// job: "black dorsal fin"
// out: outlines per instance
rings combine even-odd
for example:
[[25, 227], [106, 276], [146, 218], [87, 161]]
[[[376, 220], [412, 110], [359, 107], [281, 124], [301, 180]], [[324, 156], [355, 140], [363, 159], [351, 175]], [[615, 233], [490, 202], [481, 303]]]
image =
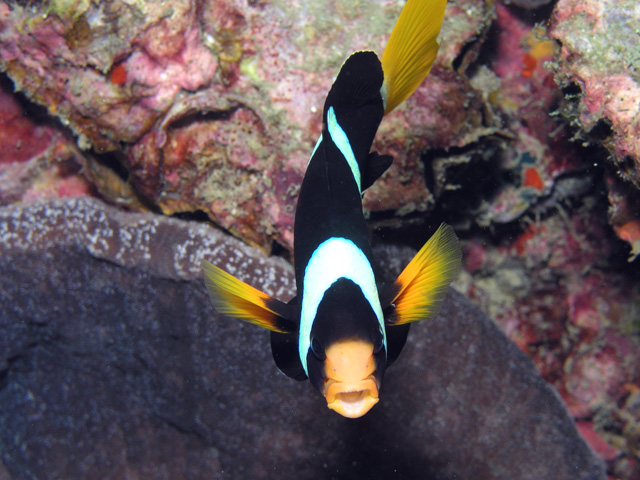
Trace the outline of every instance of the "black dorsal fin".
[[391, 165], [393, 161], [393, 157], [389, 155], [380, 155], [376, 152], [371, 152], [368, 157], [366, 163], [364, 174], [362, 178], [362, 192], [368, 188], [379, 178], [380, 178]]
[[352, 54], [343, 64], [326, 99], [325, 109], [331, 106], [338, 110], [344, 107], [359, 107], [370, 103], [381, 102], [382, 98], [380, 90], [383, 82], [382, 66], [375, 52], [369, 51], [359, 51]]
[[384, 107], [380, 89], [383, 82], [383, 76], [381, 64], [376, 54], [370, 51], [360, 51], [351, 55], [344, 63], [325, 101], [323, 116], [323, 139], [326, 143], [325, 149], [331, 153], [330, 158], [340, 161], [343, 156], [350, 162], [350, 167], [354, 170], [353, 159], [358, 165], [359, 172], [355, 176], [363, 177], [366, 167], [366, 163], [378, 126], [383, 117]]

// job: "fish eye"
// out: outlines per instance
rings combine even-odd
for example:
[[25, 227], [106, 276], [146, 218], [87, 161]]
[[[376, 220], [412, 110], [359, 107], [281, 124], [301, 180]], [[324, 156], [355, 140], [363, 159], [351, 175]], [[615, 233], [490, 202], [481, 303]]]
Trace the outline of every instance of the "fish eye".
[[319, 340], [315, 337], [314, 336], [311, 340], [311, 349], [314, 355], [318, 360], [323, 361], [326, 359], [326, 355], [322, 346]]

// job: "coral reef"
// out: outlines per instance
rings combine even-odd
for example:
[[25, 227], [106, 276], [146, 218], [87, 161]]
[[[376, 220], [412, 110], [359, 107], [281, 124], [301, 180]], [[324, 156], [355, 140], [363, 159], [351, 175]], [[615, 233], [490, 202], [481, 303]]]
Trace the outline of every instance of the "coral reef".
[[[608, 465], [608, 473], [615, 478], [636, 478], [640, 471], [637, 450], [639, 418], [634, 398], [640, 382], [636, 366], [640, 353], [637, 318], [639, 293], [637, 272], [623, 264], [624, 247], [614, 239], [614, 233], [632, 246], [630, 261], [636, 258], [640, 238], [637, 188], [593, 145], [599, 140], [590, 135], [591, 145], [571, 144], [576, 136], [586, 139], [576, 122], [567, 122], [566, 95], [576, 97], [557, 70], [570, 60], [564, 45], [550, 41], [547, 31], [516, 10], [497, 5], [493, 48], [470, 80], [490, 101], [493, 115], [502, 121], [510, 143], [494, 146], [496, 152], [483, 160], [491, 165], [488, 172], [481, 172], [482, 188], [464, 183], [461, 190], [478, 193], [479, 202], [465, 205], [463, 195], [448, 201], [455, 209], [469, 212], [460, 220], [460, 227], [471, 221], [488, 229], [465, 242], [466, 272], [458, 286], [495, 319], [505, 332], [532, 358], [545, 379], [557, 387], [584, 435]], [[573, 21], [567, 31], [586, 50], [591, 42]], [[624, 5], [613, 6], [608, 16], [626, 16]], [[553, 18], [558, 18], [567, 2], [558, 2]], [[465, 171], [458, 171], [457, 178], [465, 178]], [[478, 182], [477, 174], [466, 181]], [[581, 2], [580, 9], [593, 3]], [[597, 74], [587, 67], [583, 72]], [[566, 88], [555, 87], [556, 80]]]
[[[149, 214], [124, 213], [90, 198], [0, 208], [0, 330], [0, 403], [0, 449], [5, 477], [118, 478], [133, 476], [148, 478], [284, 478], [329, 476], [333, 478], [435, 478], [604, 480], [603, 466], [581, 437], [557, 394], [541, 379], [531, 363], [490, 320], [459, 294], [451, 291], [440, 317], [413, 328], [405, 351], [387, 375], [381, 402], [360, 421], [345, 420], [329, 410], [307, 384], [295, 382], [279, 374], [270, 357], [267, 333], [255, 327], [218, 316], [210, 306], [200, 274], [200, 259], [208, 258], [256, 286], [282, 298], [292, 295], [293, 275], [291, 265], [261, 253], [208, 226]], [[411, 249], [381, 246], [375, 250], [385, 277], [393, 278], [414, 253]]]
[[586, 141], [595, 141], [606, 146], [617, 169], [616, 174], [640, 188], [640, 57], [640, 37], [637, 26], [640, 22], [640, 12], [635, 1], [588, 0], [559, 0], [554, 10], [550, 35], [561, 43], [561, 52], [556, 61], [556, 77], [570, 98], [564, 106], [564, 112], [580, 130]]
[[146, 210], [147, 206], [141, 200], [128, 181], [92, 153], [80, 151], [68, 133], [36, 107], [19, 102], [17, 97], [7, 91], [6, 85], [0, 82], [0, 205], [6, 205], [15, 202], [52, 198], [98, 195], [131, 209]]
[[640, 212], [638, 206], [640, 203], [640, 192], [631, 185], [610, 172], [606, 176], [606, 185], [608, 193], [608, 200], [610, 205], [609, 212], [609, 220], [613, 227], [615, 232], [620, 239], [628, 243], [631, 247], [629, 262], [634, 261], [640, 253]]
[[[544, 30], [524, 21], [503, 5], [497, 4], [496, 17], [490, 45], [496, 48], [488, 54], [489, 60], [475, 70], [470, 81], [486, 100], [489, 115], [493, 123], [500, 126], [501, 140], [490, 144], [493, 148], [467, 161], [470, 165], [464, 171], [457, 170], [455, 177], [463, 190], [477, 191], [477, 172], [468, 173], [485, 166], [479, 174], [486, 178], [488, 185], [484, 185], [473, 204], [455, 205], [458, 210], [467, 211], [474, 222], [483, 227], [510, 223], [534, 212], [541, 215], [565, 198], [578, 197], [591, 187], [593, 174], [586, 167], [576, 150], [566, 143], [566, 125], [548, 114], [559, 101], [560, 93], [555, 86], [552, 72], [544, 65], [555, 55], [556, 45], [546, 37]], [[446, 153], [435, 161], [434, 171], [439, 171], [439, 162], [448, 161]]]
[[90, 194], [91, 184], [80, 173], [81, 166], [77, 158], [73, 144], [60, 130], [44, 122], [40, 122], [24, 114], [23, 108], [12, 94], [0, 87], [0, 205], [46, 197], [55, 198]]
[[[640, 16], [636, 3], [631, 1], [615, 2], [604, 0], [592, 0], [585, 2], [562, 0], [555, 7], [549, 35], [559, 41], [562, 48], [554, 63], [556, 78], [564, 91], [566, 99], [561, 106], [561, 112], [576, 127], [583, 142], [604, 145], [610, 153], [609, 159], [613, 164], [615, 175], [609, 175], [610, 201], [612, 206], [611, 221], [619, 237], [629, 243], [632, 248], [631, 261], [639, 252], [640, 233], [636, 226], [640, 214], [637, 208], [630, 208], [629, 197], [636, 198], [640, 187], [640, 114], [640, 39], [637, 28]], [[635, 187], [632, 191], [619, 180], [630, 183]]]
[[[351, 52], [368, 47], [380, 52], [401, 6], [380, 2], [324, 2], [300, 3], [223, 1], [125, 2], [116, 0], [69, 5], [63, 2], [24, 6], [16, 2], [0, 3], [0, 64], [19, 90], [70, 127], [82, 148], [102, 152], [117, 152], [129, 173], [129, 182], [145, 198], [168, 214], [201, 210], [225, 228], [249, 242], [268, 248], [274, 240], [291, 249], [293, 202], [306, 162], [320, 131], [319, 119], [324, 97], [339, 66]], [[467, 0], [450, 6], [443, 35], [443, 50], [429, 82], [386, 123], [375, 147], [397, 157], [392, 170], [364, 201], [369, 211], [392, 211], [401, 215], [433, 209], [434, 199], [422, 180], [420, 153], [427, 147], [464, 146], [489, 133], [482, 122], [482, 104], [461, 74], [450, 69], [453, 62], [473, 58], [472, 40], [487, 27], [491, 11], [482, 0]], [[452, 107], [466, 102], [466, 112]], [[442, 98], [449, 98], [450, 107], [442, 106]], [[365, 28], [345, 28], [353, 23]]]
[[[635, 367], [640, 351], [638, 332], [639, 281], [635, 266], [640, 249], [640, 176], [638, 172], [638, 9], [633, 1], [562, 0], [545, 8], [538, 0], [503, 1], [463, 0], [448, 3], [439, 59], [426, 83], [381, 125], [374, 149], [395, 156], [394, 166], [364, 196], [372, 227], [381, 236], [398, 236], [417, 247], [424, 239], [425, 223], [449, 221], [464, 239], [466, 269], [457, 287], [492, 317], [562, 395], [581, 433], [606, 463], [611, 478], [639, 478], [640, 379]], [[339, 66], [351, 51], [363, 48], [382, 49], [401, 4], [349, 1], [301, 2], [222, 0], [51, 2], [0, 1], [0, 67], [4, 72], [0, 92], [0, 205], [59, 197], [98, 196], [131, 210], [158, 210], [168, 214], [202, 211], [223, 228], [267, 251], [276, 243], [290, 249], [296, 189], [320, 130], [318, 122], [325, 95]], [[96, 272], [95, 256], [115, 263], [144, 281], [155, 268], [174, 280], [192, 280], [199, 274], [191, 261], [176, 262], [174, 255], [209, 248], [208, 235], [227, 246], [211, 256], [253, 258], [258, 254], [204, 227], [186, 248], [135, 250], [157, 236], [143, 219], [139, 228], [120, 227], [115, 218], [148, 219], [171, 226], [164, 234], [176, 235], [180, 224], [156, 217], [107, 215], [112, 229], [94, 230], [104, 220], [80, 199], [77, 217], [65, 207], [71, 222], [87, 222], [86, 231], [69, 230], [78, 243], [68, 252], [79, 271]], [[140, 380], [157, 386], [159, 398], [144, 404], [142, 387], [126, 383], [136, 406], [162, 415], [145, 417], [140, 429], [156, 427], [175, 440], [170, 423], [209, 440], [211, 422], [182, 415], [157, 375]], [[84, 282], [94, 290], [124, 298], [141, 286], [101, 264], [111, 279], [102, 288], [99, 278]], [[476, 419], [450, 412], [421, 425], [448, 439], [442, 425], [476, 425]], [[189, 294], [168, 283], [156, 290], [182, 306], [203, 292]], [[118, 357], [126, 366], [153, 365], [144, 348], [147, 336], [136, 339], [144, 354]], [[62, 243], [69, 232], [40, 235], [34, 224], [29, 249], [45, 248], [47, 235]], [[235, 273], [262, 285], [251, 269], [268, 269], [262, 262], [231, 265]], [[33, 355], [22, 353], [34, 368], [49, 360], [46, 336]], [[214, 315], [204, 305], [184, 323], [213, 334], [197, 315]], [[207, 450], [204, 469], [218, 469], [222, 448]], [[413, 369], [408, 381], [430, 373], [407, 351]], [[232, 417], [253, 432], [258, 422], [239, 420], [246, 410], [234, 407]], [[304, 442], [296, 426], [277, 442]], [[201, 378], [237, 368], [221, 361]], [[415, 350], [425, 356], [432, 339], [417, 337]], [[259, 345], [247, 328], [237, 327], [248, 345]], [[409, 437], [447, 455], [432, 439]], [[400, 406], [414, 401], [404, 398], [384, 418], [403, 414]], [[27, 279], [32, 263], [9, 271]], [[160, 318], [151, 328], [171, 324], [161, 311], [152, 310]], [[288, 267], [280, 261], [276, 276], [288, 279]], [[52, 339], [73, 326], [56, 324]], [[139, 332], [140, 326], [131, 320], [122, 330]], [[428, 392], [425, 402], [435, 405], [438, 392]], [[161, 346], [172, 352], [182, 336]], [[174, 380], [189, 383], [191, 374], [181, 372]], [[181, 443], [186, 456], [200, 447]], [[108, 387], [87, 381], [89, 385], [108, 395]], [[254, 451], [268, 451], [266, 436]], [[215, 349], [232, 354], [226, 346], [211, 342]], [[200, 353], [210, 345], [193, 340]], [[441, 369], [456, 359], [445, 354]], [[98, 369], [95, 358], [82, 368]], [[314, 405], [307, 397], [298, 411]], [[112, 327], [90, 324], [93, 332]], [[43, 255], [64, 255], [47, 249]], [[239, 393], [247, 386], [232, 384]]]
[[618, 246], [609, 239], [605, 211], [599, 217], [599, 223], [594, 222], [593, 205], [586, 203], [567, 216], [554, 215], [533, 223], [522, 233], [514, 238], [507, 238], [500, 247], [475, 239], [465, 243], [465, 268], [469, 276], [459, 284], [474, 302], [490, 314], [513, 341], [533, 359], [543, 377], [558, 389], [580, 429], [596, 451], [607, 461], [616, 478], [633, 478], [637, 471], [637, 426], [640, 420], [633, 398], [640, 382], [637, 366], [640, 350], [637, 314], [640, 296], [640, 283], [633, 274], [622, 275], [611, 268], [611, 257]]

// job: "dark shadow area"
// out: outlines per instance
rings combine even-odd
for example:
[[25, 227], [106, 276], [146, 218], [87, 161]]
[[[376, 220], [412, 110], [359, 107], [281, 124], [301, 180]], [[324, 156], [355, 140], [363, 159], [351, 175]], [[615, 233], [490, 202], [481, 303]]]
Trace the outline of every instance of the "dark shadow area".
[[[511, 4], [507, 4], [507, 2], [503, 2], [514, 16], [515, 16], [523, 22], [533, 26], [536, 24], [547, 21], [550, 19], [557, 0], [552, 0], [545, 5], [535, 6], [541, 2], [539, 1], [523, 0], [512, 0]], [[525, 4], [530, 7], [535, 7], [533, 8], [524, 8]]]
[[227, 110], [211, 111], [206, 111], [190, 113], [171, 121], [166, 129], [168, 130], [182, 129], [194, 124], [200, 124], [205, 122], [228, 121], [231, 117], [235, 108]]
[[198, 222], [210, 222], [210, 218], [204, 211], [200, 210], [197, 210], [189, 212], [177, 212], [170, 216], [182, 220]]
[[61, 130], [65, 130], [58, 120], [50, 115], [45, 107], [36, 104], [32, 102], [20, 91], [16, 91], [14, 82], [8, 77], [6, 73], [0, 73], [0, 89], [7, 94], [12, 95], [24, 113], [33, 123], [40, 125], [54, 125]]

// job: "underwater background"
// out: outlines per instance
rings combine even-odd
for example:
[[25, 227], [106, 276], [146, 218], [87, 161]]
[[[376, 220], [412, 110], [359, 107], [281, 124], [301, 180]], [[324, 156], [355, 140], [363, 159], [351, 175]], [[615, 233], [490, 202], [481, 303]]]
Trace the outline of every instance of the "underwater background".
[[640, 288], [637, 256], [640, 252], [640, 6], [633, 0], [486, 1], [448, 1], [437, 62], [423, 86], [381, 124], [373, 149], [394, 156], [394, 165], [363, 196], [382, 279], [392, 280], [443, 220], [454, 226], [464, 248], [463, 269], [437, 319], [414, 326], [403, 354], [387, 374], [379, 405], [359, 421], [338, 418], [311, 389], [280, 376], [270, 357], [266, 333], [218, 315], [208, 304], [199, 262], [207, 258], [247, 282], [286, 301], [295, 293], [291, 260], [295, 203], [300, 183], [320, 131], [322, 106], [333, 79], [348, 54], [361, 48], [381, 52], [403, 5], [402, 1], [130, 0], [66, 2], [0, 1], [0, 478], [495, 478], [640, 479]]

